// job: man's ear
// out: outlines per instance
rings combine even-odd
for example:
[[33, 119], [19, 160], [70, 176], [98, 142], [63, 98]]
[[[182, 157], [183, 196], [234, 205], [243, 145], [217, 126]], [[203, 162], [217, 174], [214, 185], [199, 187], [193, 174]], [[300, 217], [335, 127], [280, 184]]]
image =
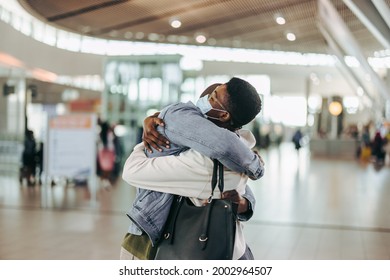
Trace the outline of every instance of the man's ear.
[[231, 118], [231, 116], [229, 112], [225, 112], [225, 111], [223, 112], [219, 112], [219, 117], [220, 121], [224, 123], [229, 122], [230, 122]]

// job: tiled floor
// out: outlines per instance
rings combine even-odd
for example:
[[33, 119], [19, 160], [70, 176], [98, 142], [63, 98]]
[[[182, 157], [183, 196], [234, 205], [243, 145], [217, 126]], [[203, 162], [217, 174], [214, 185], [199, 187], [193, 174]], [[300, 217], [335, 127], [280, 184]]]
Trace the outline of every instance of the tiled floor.
[[[390, 163], [380, 169], [374, 168], [373, 164], [362, 164], [352, 161], [318, 158], [312, 158], [306, 149], [301, 149], [299, 156], [290, 144], [285, 144], [278, 148], [274, 147], [261, 152], [266, 162], [266, 174], [261, 180], [249, 182], [257, 198], [257, 203], [254, 216], [245, 226], [246, 238], [254, 253], [256, 259], [272, 260], [307, 259], [335, 260], [348, 259], [390, 259]], [[40, 187], [30, 188], [20, 186], [15, 175], [9, 174], [0, 174], [0, 259], [118, 259], [121, 240], [128, 226], [128, 221], [125, 213], [134, 196], [134, 189], [121, 182], [109, 190], [99, 186], [97, 192], [97, 204], [91, 203], [91, 195], [85, 187], [57, 185], [48, 189], [49, 208], [42, 208], [41, 203], [44, 193]]]

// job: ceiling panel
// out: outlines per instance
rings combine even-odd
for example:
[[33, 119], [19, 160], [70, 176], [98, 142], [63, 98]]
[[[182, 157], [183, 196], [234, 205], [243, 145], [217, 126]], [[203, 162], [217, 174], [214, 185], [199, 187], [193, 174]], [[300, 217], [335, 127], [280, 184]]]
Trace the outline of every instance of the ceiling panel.
[[[69, 0], [65, 1], [49, 0], [18, 0], [21, 4], [40, 17], [45, 19], [52, 24], [78, 33], [101, 38], [121, 40], [147, 41], [156, 41], [164, 43], [198, 44], [195, 40], [195, 34], [204, 33], [208, 39], [204, 45], [304, 52], [327, 53], [326, 43], [317, 26], [317, 0], [169, 0], [117, 0], [113, 1], [103, 0]], [[365, 54], [370, 55], [383, 48], [359, 20], [344, 3], [343, 0], [330, 0], [334, 5], [362, 47]], [[176, 17], [182, 21], [182, 26], [176, 30], [169, 25], [170, 19]], [[278, 25], [274, 18], [278, 13], [284, 16], [286, 24]], [[292, 42], [287, 40], [285, 34], [291, 30], [298, 38]], [[390, 6], [390, 0], [385, 0], [386, 4]]]
[[[39, 14], [44, 16], [45, 18], [49, 18], [71, 12], [79, 11], [85, 9], [99, 8], [107, 2], [113, 2], [115, 1], [99, 0], [77, 0], [55, 1], [30, 0], [19, 1], [28, 5]], [[121, 2], [120, 0], [115, 2]]]

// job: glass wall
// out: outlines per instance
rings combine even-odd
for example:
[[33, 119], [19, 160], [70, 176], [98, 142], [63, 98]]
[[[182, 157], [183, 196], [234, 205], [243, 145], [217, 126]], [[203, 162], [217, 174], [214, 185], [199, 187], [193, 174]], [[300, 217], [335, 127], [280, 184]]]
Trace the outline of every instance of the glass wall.
[[134, 56], [130, 57], [112, 57], [107, 60], [104, 69], [105, 88], [102, 98], [102, 111], [100, 119], [118, 127], [116, 130], [122, 138], [124, 146], [126, 152], [129, 152], [135, 144], [141, 142], [142, 132], [142, 123], [145, 117], [159, 110], [167, 105], [180, 100], [180, 86], [183, 81], [183, 75], [179, 65], [180, 56]]

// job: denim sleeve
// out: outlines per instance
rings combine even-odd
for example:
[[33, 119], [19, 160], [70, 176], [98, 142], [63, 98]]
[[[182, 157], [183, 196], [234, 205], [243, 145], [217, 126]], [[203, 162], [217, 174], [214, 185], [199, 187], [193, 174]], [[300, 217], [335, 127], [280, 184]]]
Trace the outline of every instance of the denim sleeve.
[[171, 142], [179, 146], [191, 148], [210, 158], [217, 159], [230, 170], [245, 174], [252, 179], [257, 179], [263, 176], [264, 168], [257, 155], [246, 146], [240, 139], [238, 135], [226, 129], [219, 127], [204, 117], [201, 113], [195, 106], [190, 106], [180, 103], [170, 107], [161, 113], [160, 117], [164, 119], [165, 124], [164, 133]]
[[239, 220], [242, 221], [248, 221], [253, 215], [255, 208], [256, 200], [254, 195], [251, 189], [248, 185], [246, 185], [245, 194], [242, 195], [243, 197], [247, 199], [249, 205], [247, 211], [243, 213], [241, 213], [237, 215]]

